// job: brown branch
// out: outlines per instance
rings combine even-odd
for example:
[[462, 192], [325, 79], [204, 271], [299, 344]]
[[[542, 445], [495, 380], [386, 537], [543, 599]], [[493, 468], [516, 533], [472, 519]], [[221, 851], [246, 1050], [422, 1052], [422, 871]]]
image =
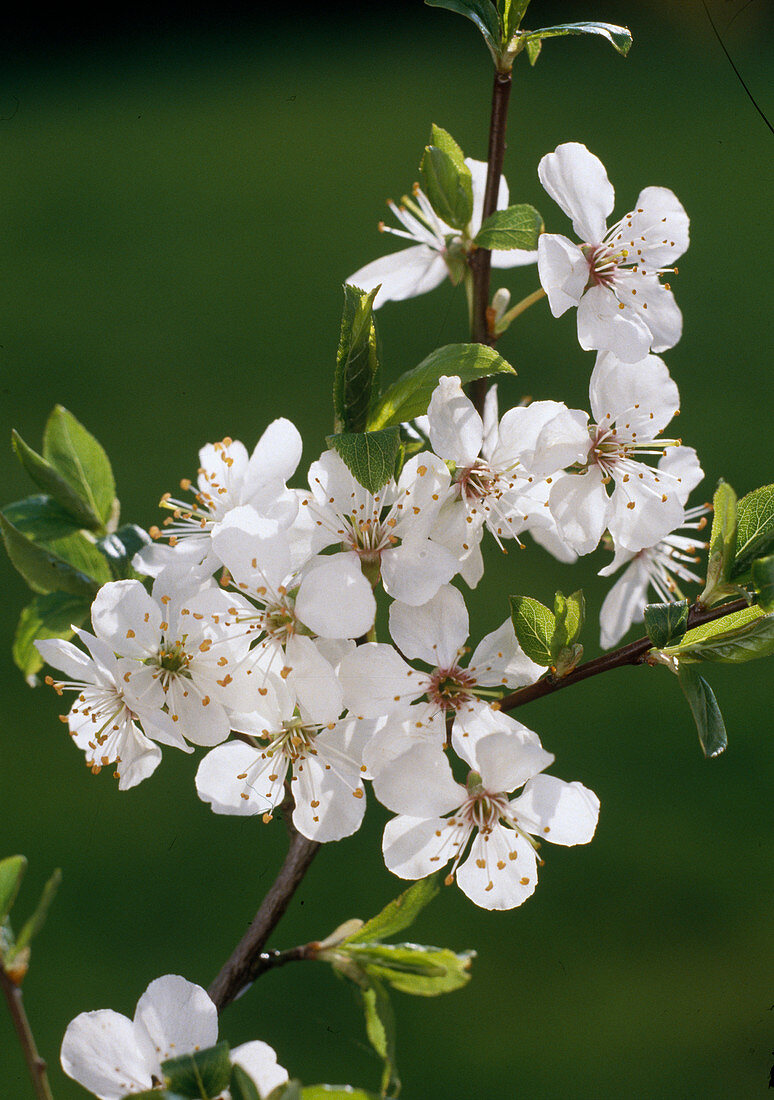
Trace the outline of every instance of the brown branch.
[[53, 1100], [47, 1077], [47, 1068], [45, 1060], [38, 1053], [34, 1038], [23, 1004], [21, 988], [14, 983], [5, 971], [0, 960], [0, 981], [23, 1052], [38, 1100]]
[[[482, 214], [482, 224], [496, 210], [506, 145], [507, 114], [512, 82], [512, 73], [495, 72], [493, 89], [488, 152], [488, 167]], [[469, 260], [473, 283], [471, 329], [471, 340], [493, 347], [497, 339], [489, 330], [487, 316], [490, 294], [491, 250], [478, 248], [471, 256]], [[478, 379], [471, 385], [471, 398], [481, 414], [488, 386], [487, 379]]]
[[260, 973], [269, 968], [266, 964], [268, 956], [261, 954], [261, 950], [275, 927], [285, 912], [290, 901], [320, 847], [319, 843], [307, 839], [294, 828], [290, 819], [285, 817], [290, 835], [290, 845], [284, 862], [274, 882], [267, 893], [247, 931], [209, 988], [208, 992], [219, 1012], [236, 998]]
[[[517, 690], [500, 700], [499, 709], [506, 712], [584, 680], [616, 668], [644, 663], [647, 653], [655, 647], [649, 637], [644, 637], [578, 666], [562, 678], [547, 677]], [[747, 599], [741, 598], [732, 602], [708, 609], [694, 605], [689, 612], [688, 627], [692, 628], [747, 608], [749, 605]]]

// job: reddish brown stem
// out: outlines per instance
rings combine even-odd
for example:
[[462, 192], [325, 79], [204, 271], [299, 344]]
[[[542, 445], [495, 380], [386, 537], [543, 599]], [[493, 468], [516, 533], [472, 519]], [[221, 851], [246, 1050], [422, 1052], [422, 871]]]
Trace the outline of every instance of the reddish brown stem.
[[0, 960], [0, 982], [25, 1058], [37, 1100], [53, 1100], [47, 1077], [47, 1065], [38, 1053], [34, 1038], [24, 1007], [21, 988], [16, 985], [6, 973]]

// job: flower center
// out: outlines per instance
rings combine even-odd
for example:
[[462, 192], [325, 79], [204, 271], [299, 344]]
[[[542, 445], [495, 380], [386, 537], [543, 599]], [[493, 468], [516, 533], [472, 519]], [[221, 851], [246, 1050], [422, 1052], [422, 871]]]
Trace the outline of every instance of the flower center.
[[618, 266], [628, 258], [628, 249], [614, 249], [604, 244], [594, 246], [590, 245], [581, 246], [589, 266], [589, 279], [587, 287], [600, 286], [611, 288], [614, 284], [618, 271]]
[[468, 502], [475, 502], [497, 492], [499, 488], [498, 484], [499, 478], [497, 473], [492, 470], [490, 466], [480, 459], [476, 459], [473, 464], [456, 472], [454, 481], [462, 498]]
[[455, 711], [473, 699], [475, 695], [476, 679], [468, 672], [456, 665], [446, 669], [436, 669], [432, 676], [427, 691], [428, 699], [445, 711]]

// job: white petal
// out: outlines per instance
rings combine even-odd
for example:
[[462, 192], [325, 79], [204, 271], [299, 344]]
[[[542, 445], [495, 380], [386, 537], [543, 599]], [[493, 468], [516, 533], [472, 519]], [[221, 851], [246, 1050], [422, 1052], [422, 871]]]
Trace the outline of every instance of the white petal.
[[627, 632], [632, 623], [642, 621], [644, 606], [648, 602], [647, 595], [649, 576], [639, 560], [635, 560], [624, 572], [605, 597], [600, 612], [600, 645], [606, 649], [615, 646]]
[[428, 602], [416, 608], [396, 600], [391, 606], [389, 616], [390, 635], [402, 654], [409, 659], [419, 659], [434, 667], [446, 668], [454, 664], [467, 638], [469, 629], [469, 619], [463, 596], [459, 590], [450, 585], [443, 585]]
[[559, 317], [568, 309], [579, 304], [589, 277], [589, 266], [586, 258], [578, 246], [562, 235], [544, 233], [538, 239], [538, 272], [541, 284], [547, 295], [553, 317]]
[[538, 257], [538, 250], [508, 249], [510, 250], [497, 250], [492, 252], [491, 269], [507, 269], [530, 265], [536, 262]]
[[292, 684], [298, 698], [298, 703], [314, 722], [324, 723], [334, 721], [340, 714], [343, 709], [343, 690], [330, 663], [320, 654], [311, 638], [294, 634], [289, 640], [286, 649], [287, 662], [292, 671]]
[[155, 1059], [148, 1064], [136, 1042], [132, 1020], [111, 1010], [99, 1010], [80, 1014], [67, 1027], [61, 1047], [61, 1062], [64, 1072], [101, 1100], [122, 1100], [127, 1094], [152, 1088], [151, 1068], [155, 1063]]
[[609, 510], [609, 501], [598, 469], [592, 468], [583, 475], [569, 474], [555, 480], [549, 497], [550, 509], [555, 519], [560, 536], [580, 555], [590, 553], [597, 545], [606, 527]]
[[487, 834], [477, 833], [468, 856], [457, 872], [457, 882], [461, 890], [478, 906], [488, 909], [507, 910], [522, 904], [534, 891], [537, 881], [537, 865], [534, 851], [528, 842], [512, 830], [499, 825]]
[[302, 440], [299, 431], [292, 422], [285, 418], [278, 418], [269, 424], [259, 440], [248, 463], [243, 490], [243, 503], [249, 503], [251, 496], [268, 483], [278, 483], [276, 487], [278, 491], [295, 472], [301, 457], [302, 449]]
[[468, 466], [475, 461], [481, 450], [483, 439], [483, 422], [469, 398], [464, 393], [458, 376], [442, 376], [432, 395], [428, 408], [428, 418], [430, 439], [435, 453], [443, 459], [454, 461], [457, 465]]
[[385, 643], [366, 643], [345, 656], [341, 662], [339, 674], [344, 696], [344, 704], [352, 715], [375, 718], [394, 711], [402, 705], [415, 699], [425, 691], [427, 676], [412, 669], [391, 646]]
[[704, 476], [704, 472], [701, 467], [695, 449], [687, 446], [669, 447], [665, 454], [659, 461], [658, 466], [659, 470], [675, 478], [678, 483], [677, 493], [681, 502], [684, 506], [691, 491], [700, 483]]
[[[456, 753], [475, 771], [479, 771], [482, 765], [477, 756], [477, 745], [484, 738], [493, 735], [506, 735], [513, 746], [531, 745], [540, 748], [540, 740], [536, 733], [516, 720], [480, 700], [474, 700], [469, 706], [459, 709], [454, 720], [452, 732], [452, 745]], [[488, 777], [499, 790], [509, 790], [513, 788], [499, 787], [500, 780], [493, 770]]]
[[677, 491], [678, 486], [669, 477], [642, 465], [640, 475], [625, 484], [618, 480], [611, 501], [611, 507], [608, 517], [608, 527], [615, 544], [635, 552], [655, 545], [668, 534], [680, 527], [684, 520], [684, 510]]
[[544, 750], [538, 741], [524, 740], [518, 730], [515, 735], [503, 724], [500, 730], [478, 740], [475, 747], [475, 756], [477, 768], [485, 788], [493, 794], [513, 791], [554, 762], [554, 756]]
[[54, 668], [64, 672], [68, 677], [77, 682], [95, 683], [98, 673], [90, 657], [68, 641], [58, 639], [36, 640], [35, 645], [45, 662]]
[[367, 777], [372, 779], [381, 773], [384, 768], [419, 744], [429, 744], [434, 750], [443, 750], [446, 739], [445, 713], [431, 703], [419, 703], [408, 707], [389, 716], [364, 721], [373, 731], [363, 751], [363, 762], [367, 768]]
[[134, 723], [128, 723], [127, 734], [122, 740], [120, 752], [121, 762], [116, 764], [115, 771], [119, 778], [119, 790], [131, 789], [153, 773], [161, 761], [162, 754], [158, 746], [144, 736]]
[[602, 286], [594, 286], [585, 292], [578, 307], [577, 328], [579, 343], [584, 350], [611, 350], [620, 360], [631, 363], [641, 361], [649, 352], [653, 343], [652, 332], [630, 302], [628, 308], [620, 309], [618, 300], [612, 291]]
[[267, 1043], [255, 1039], [230, 1050], [230, 1057], [232, 1064], [239, 1065], [248, 1075], [256, 1086], [261, 1097], [268, 1097], [270, 1093], [288, 1080], [288, 1073], [282, 1066], [278, 1065], [276, 1053]]
[[666, 188], [652, 186], [643, 189], [638, 197], [634, 212], [630, 216], [622, 230], [623, 238], [629, 240], [632, 248], [641, 248], [644, 252], [644, 263], [648, 270], [669, 266], [686, 251], [689, 245], [689, 219], [682, 205], [672, 191]]
[[296, 598], [295, 611], [299, 619], [316, 634], [326, 638], [356, 638], [366, 634], [373, 624], [376, 612], [376, 603], [371, 585], [362, 572], [357, 555], [338, 554], [331, 556], [318, 558], [304, 576]]
[[231, 727], [227, 714], [222, 704], [197, 690], [192, 680], [175, 675], [170, 678], [166, 699], [170, 716], [185, 738], [193, 744], [209, 747], [219, 744], [227, 738]]
[[368, 292], [381, 285], [373, 306], [377, 309], [386, 302], [405, 300], [429, 291], [441, 284], [449, 273], [446, 264], [440, 253], [426, 245], [422, 244], [404, 249], [373, 261], [347, 278], [346, 282]]
[[295, 764], [292, 790], [296, 804], [293, 814], [293, 822], [296, 829], [309, 839], [322, 843], [334, 841], [353, 834], [360, 827], [365, 813], [366, 801], [361, 776], [359, 760], [348, 754], [346, 731], [337, 730], [322, 732], [315, 740], [316, 755], [309, 755]]
[[[270, 810], [270, 803], [261, 789], [260, 797], [247, 786], [245, 779], [238, 779], [238, 775], [245, 775], [257, 763], [260, 751], [239, 740], [233, 740], [217, 747], [202, 758], [196, 774], [196, 789], [200, 799], [211, 804], [214, 813], [234, 815], [250, 815]], [[242, 794], [247, 794], [249, 798], [243, 798]]]
[[498, 629], [485, 636], [475, 650], [469, 662], [469, 669], [475, 676], [477, 683], [487, 686], [497, 686], [504, 685], [513, 688], [534, 682], [543, 674], [544, 669], [531, 661], [521, 649], [518, 643], [511, 619], [506, 619]]
[[413, 606], [419, 606], [427, 602], [438, 590], [440, 586], [450, 581], [458, 570], [458, 561], [448, 549], [426, 538], [409, 536], [403, 539], [402, 545], [382, 553], [382, 579], [385, 591], [394, 598]]
[[138, 580], [125, 580], [108, 583], [102, 587], [94, 600], [91, 613], [95, 634], [110, 645], [114, 651], [125, 656], [143, 658], [155, 653], [158, 649], [160, 637], [161, 607], [147, 592]]
[[543, 157], [538, 165], [538, 175], [541, 183], [548, 193], [572, 220], [575, 233], [584, 243], [599, 244], [606, 232], [606, 221], [613, 208], [615, 195], [604, 167], [599, 159], [580, 143], [570, 142], [558, 146], [555, 151]]
[[470, 830], [466, 827], [454, 825], [442, 818], [416, 818], [401, 815], [388, 822], [383, 835], [383, 852], [386, 866], [393, 874], [405, 879], [417, 879], [425, 877], [440, 868], [454, 856], [467, 839]]
[[616, 430], [625, 438], [633, 437], [642, 441], [655, 438], [679, 411], [680, 401], [678, 388], [663, 360], [652, 354], [635, 363], [621, 362], [614, 354], [607, 352], [598, 355], [590, 380], [589, 389], [592, 412], [598, 424], [615, 422]]
[[[467, 157], [464, 162], [470, 171], [472, 179], [473, 209], [470, 224], [471, 236], [475, 236], [481, 226], [484, 199], [488, 169], [488, 162]], [[507, 208], [509, 201], [509, 190], [505, 177], [501, 175], [499, 185], [496, 209], [501, 210]]]
[[394, 812], [419, 817], [434, 817], [448, 812], [460, 806], [465, 798], [465, 789], [454, 780], [450, 765], [443, 751], [431, 743], [422, 742], [384, 766], [374, 781], [374, 792], [379, 801]]
[[166, 975], [151, 982], [138, 1001], [134, 1017], [134, 1031], [137, 1043], [149, 1064], [155, 1063], [159, 1070], [161, 1062], [195, 1050], [208, 1048], [217, 1044], [218, 1030], [217, 1009], [203, 988], [177, 975]]
[[553, 776], [539, 775], [528, 781], [522, 794], [510, 803], [517, 816], [519, 825], [546, 840], [565, 846], [587, 843], [592, 839], [597, 825], [599, 810], [599, 800], [596, 794], [577, 781], [568, 783]]

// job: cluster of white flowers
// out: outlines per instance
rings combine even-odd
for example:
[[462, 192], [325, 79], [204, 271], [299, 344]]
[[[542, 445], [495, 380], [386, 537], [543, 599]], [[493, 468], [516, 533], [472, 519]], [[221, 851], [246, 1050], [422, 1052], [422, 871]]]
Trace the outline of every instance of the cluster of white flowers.
[[[420, 425], [432, 448], [416, 454], [375, 494], [364, 489], [335, 450], [325, 451], [308, 469], [308, 489], [287, 487], [301, 459], [301, 438], [289, 420], [270, 424], [252, 454], [232, 439], [204, 447], [192, 501], [164, 498], [171, 515], [154, 543], [135, 558], [135, 568], [154, 579], [150, 593], [139, 579], [105, 584], [92, 606], [93, 635], [78, 631], [88, 653], [67, 641], [40, 641], [42, 656], [71, 679], [51, 683], [78, 696], [65, 721], [93, 771], [111, 765], [123, 790], [151, 775], [161, 759], [160, 745], [208, 748], [195, 776], [197, 791], [216, 813], [270, 816], [290, 792], [295, 829], [312, 841], [335, 841], [356, 832], [365, 816], [365, 782], [396, 816], [386, 827], [383, 849], [387, 866], [401, 878], [418, 879], [451, 862], [449, 875], [478, 906], [503, 909], [519, 905], [535, 889], [539, 842], [586, 844], [595, 832], [599, 802], [588, 788], [543, 774], [554, 761], [535, 733], [498, 710], [498, 698], [543, 673], [520, 649], [510, 619], [482, 640], [466, 662], [469, 619], [458, 578], [472, 588], [483, 575], [482, 541], [488, 531], [499, 545], [527, 533], [565, 562], [595, 550], [606, 531], [616, 552], [607, 573], [629, 564], [603, 610], [603, 639], [611, 645], [642, 612], [651, 580], [661, 598], [670, 598], [699, 544], [674, 531], [697, 520], [697, 509], [686, 511], [687, 495], [703, 476], [694, 451], [660, 435], [679, 410], [679, 393], [664, 362], [653, 353], [676, 343], [681, 316], [659, 274], [687, 247], [687, 218], [672, 192], [648, 187], [633, 212], [606, 231], [614, 194], [601, 165], [582, 145], [563, 145], [540, 162], [540, 179], [573, 221], [582, 245], [553, 234], [541, 235], [536, 262], [554, 315], [577, 304], [580, 343], [598, 351], [589, 386], [591, 415], [553, 400], [517, 405], [499, 418], [494, 389], [481, 417], [455, 377], [441, 377]], [[384, 297], [402, 297], [431, 287], [446, 238], [442, 226], [436, 238], [377, 262], [381, 279], [406, 264], [433, 263], [411, 291], [403, 278]], [[372, 641], [379, 587], [389, 596], [389, 643]], [[420, 192], [417, 207], [434, 233], [431, 211]], [[421, 224], [404, 212], [400, 217], [419, 240]]]

